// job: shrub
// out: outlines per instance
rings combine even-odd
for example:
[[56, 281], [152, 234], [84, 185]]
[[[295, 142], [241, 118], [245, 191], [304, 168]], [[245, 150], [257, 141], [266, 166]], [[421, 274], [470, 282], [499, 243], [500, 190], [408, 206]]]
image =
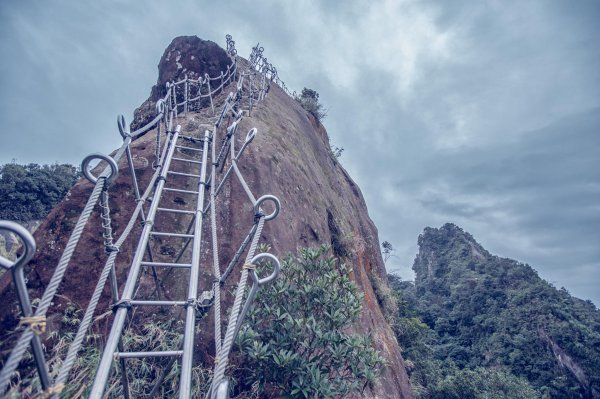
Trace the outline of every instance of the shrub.
[[384, 362], [372, 345], [371, 339], [366, 335], [348, 333], [349, 327], [360, 315], [362, 298], [356, 286], [348, 277], [349, 270], [335, 258], [326, 256], [328, 246], [312, 249], [301, 249], [297, 257], [288, 256], [283, 262], [281, 276], [270, 285], [261, 290], [240, 334], [238, 342], [243, 350], [241, 382], [245, 390], [254, 385], [264, 396], [300, 398], [331, 398], [362, 390], [376, 379]]
[[330, 145], [330, 154], [334, 160], [335, 161], [337, 161], [341, 156], [344, 151], [344, 148], [342, 147], [338, 147], [334, 145]]
[[319, 102], [319, 95], [314, 89], [304, 88], [299, 96], [295, 96], [296, 101], [298, 101], [304, 109], [311, 113], [317, 120], [318, 122], [322, 122], [322, 120], [326, 117], [327, 113], [323, 106]]

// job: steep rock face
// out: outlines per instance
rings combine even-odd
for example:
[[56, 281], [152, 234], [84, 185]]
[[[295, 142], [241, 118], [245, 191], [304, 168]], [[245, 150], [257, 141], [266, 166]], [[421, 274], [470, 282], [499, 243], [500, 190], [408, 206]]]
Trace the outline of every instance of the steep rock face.
[[[379, 397], [407, 398], [411, 396], [407, 377], [394, 335], [384, 319], [373, 291], [369, 277], [373, 274], [385, 279], [385, 270], [379, 247], [379, 242], [376, 228], [370, 218], [359, 188], [329, 152], [329, 144], [326, 132], [299, 104], [276, 86], [253, 112], [252, 117], [244, 119], [242, 127], [246, 130], [256, 126], [259, 133], [242, 164], [244, 172], [251, 176], [249, 180], [258, 193], [271, 193], [282, 199], [282, 210], [277, 222], [268, 225], [265, 234], [272, 239], [274, 251], [278, 252], [295, 251], [297, 247], [315, 245], [324, 243], [331, 244], [335, 254], [348, 257], [353, 270], [353, 278], [365, 294], [364, 309], [361, 320], [360, 330], [373, 336], [389, 364], [382, 383], [375, 392]], [[235, 219], [237, 212], [232, 207], [231, 213]]]
[[[374, 274], [385, 280], [386, 273], [380, 251], [377, 230], [370, 218], [360, 190], [343, 168], [330, 153], [327, 132], [311, 115], [277, 86], [273, 86], [264, 101], [257, 104], [251, 115], [244, 117], [238, 131], [240, 144], [249, 128], [257, 127], [258, 134], [239, 162], [239, 167], [256, 197], [266, 194], [276, 195], [281, 201], [282, 209], [278, 218], [266, 224], [262, 237], [272, 245], [272, 252], [281, 256], [300, 247], [331, 244], [335, 254], [346, 258], [352, 269], [352, 277], [364, 294], [364, 305], [357, 331], [370, 334], [388, 365], [380, 381], [374, 388], [365, 392], [366, 397], [391, 398], [413, 398], [398, 344], [380, 309], [369, 277]], [[30, 286], [39, 294], [48, 280], [91, 189], [91, 183], [80, 180], [71, 191], [71, 195], [51, 212], [35, 234], [38, 245], [38, 253], [30, 268]], [[106, 257], [103, 251], [98, 211], [84, 231], [84, 238], [77, 249], [70, 272], [74, 276], [67, 279], [60, 292], [83, 307]], [[223, 189], [219, 228], [220, 237], [228, 237], [221, 241], [220, 257], [223, 263], [230, 259], [247, 232], [252, 220], [251, 206], [241, 186], [234, 180]], [[181, 76], [186, 60], [209, 60], [199, 64], [214, 76], [220, 74], [209, 68], [222, 64], [220, 55], [213, 59], [210, 51], [205, 53], [202, 46], [193, 47], [193, 43], [202, 43], [212, 49], [213, 43], [178, 37], [169, 47], [159, 65], [159, 81], [153, 92], [160, 90], [161, 82]], [[135, 205], [126, 163], [123, 159], [119, 165], [120, 173], [110, 190], [113, 227], [116, 237], [122, 231]], [[144, 188], [152, 173], [153, 143], [157, 132], [152, 131], [132, 144], [138, 178]], [[199, 113], [179, 117], [178, 122], [186, 135], [197, 136], [210, 124], [211, 113], [205, 109]], [[117, 266], [118, 280], [123, 282], [137, 242], [131, 238], [121, 249]], [[195, 345], [200, 357], [213, 351], [209, 326], [201, 331], [202, 340]], [[208, 254], [203, 254], [200, 290], [208, 289], [211, 279]], [[156, 223], [184, 226], [186, 222], [164, 213]], [[171, 250], [159, 241], [155, 245], [155, 253]], [[191, 167], [181, 165], [179, 172], [198, 173]], [[179, 203], [183, 199], [173, 195], [165, 200]], [[109, 295], [107, 287], [102, 305], [107, 307]], [[173, 56], [183, 67], [172, 68]], [[6, 324], [14, 313], [3, 313]], [[219, 98], [224, 99], [229, 90], [225, 90]], [[138, 226], [132, 236], [140, 234]], [[4, 295], [8, 282], [4, 278]]]

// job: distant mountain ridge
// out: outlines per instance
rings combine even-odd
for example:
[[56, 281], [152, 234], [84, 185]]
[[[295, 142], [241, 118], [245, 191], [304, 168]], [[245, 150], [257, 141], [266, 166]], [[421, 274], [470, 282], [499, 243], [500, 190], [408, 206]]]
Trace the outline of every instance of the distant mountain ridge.
[[[415, 284], [397, 281], [393, 285], [400, 294], [407, 307], [423, 321], [433, 333], [432, 358], [444, 362], [450, 361], [460, 369], [491, 368], [503, 368], [518, 377], [524, 377], [545, 398], [600, 398], [600, 312], [591, 301], [584, 301], [573, 297], [564, 288], [559, 290], [539, 277], [536, 271], [528, 265], [513, 260], [492, 255], [481, 246], [470, 234], [453, 224], [447, 224], [439, 228], [426, 228], [418, 240], [419, 250], [413, 266], [416, 275]], [[419, 356], [410, 346], [404, 350], [407, 358], [414, 361]]]

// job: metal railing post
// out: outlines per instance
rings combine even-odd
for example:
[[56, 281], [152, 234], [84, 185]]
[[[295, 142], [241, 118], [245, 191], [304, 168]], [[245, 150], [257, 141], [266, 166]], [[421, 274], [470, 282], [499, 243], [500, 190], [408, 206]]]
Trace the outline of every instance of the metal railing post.
[[[22, 226], [14, 222], [6, 221], [0, 221], [0, 230], [7, 230], [13, 232], [22, 240], [24, 248], [24, 252], [14, 263], [0, 255], [0, 266], [10, 271], [15, 288], [17, 292], [18, 300], [23, 314], [22, 323], [27, 325], [29, 320], [34, 315], [25, 280], [23, 269], [26, 264], [33, 258], [36, 248], [35, 240], [29, 231]], [[37, 331], [36, 330], [31, 341], [31, 345], [37, 370], [40, 377], [40, 381], [44, 391], [50, 387], [50, 380], [41, 341]], [[45, 316], [43, 316], [42, 326], [45, 326]], [[33, 329], [33, 323], [28, 327]]]
[[208, 74], [205, 74], [205, 79], [207, 83], [209, 97], [212, 111], [213, 115], [215, 114], [214, 106], [213, 101], [211, 88], [210, 81], [210, 76], [209, 78]]
[[188, 94], [189, 86], [187, 74], [185, 75], [184, 88], [184, 115], [187, 115], [188, 109]]

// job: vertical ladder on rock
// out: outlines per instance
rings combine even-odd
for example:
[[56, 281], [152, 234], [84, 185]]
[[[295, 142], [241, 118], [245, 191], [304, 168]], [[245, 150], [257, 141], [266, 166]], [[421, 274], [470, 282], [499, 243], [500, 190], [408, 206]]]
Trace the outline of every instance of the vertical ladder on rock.
[[[119, 360], [124, 398], [130, 398], [127, 368], [134, 366], [129, 359], [168, 358], [167, 365], [155, 383], [151, 396], [161, 387], [165, 372], [178, 360], [182, 365], [174, 372], [180, 374], [179, 397], [185, 399], [190, 397], [196, 310], [214, 307], [215, 359], [212, 382], [206, 397], [225, 399], [228, 395], [228, 381], [226, 374], [230, 354], [243, 320], [261, 286], [277, 278], [280, 268], [279, 260], [270, 253], [256, 254], [264, 223], [277, 217], [281, 205], [277, 197], [267, 194], [256, 198], [241, 173], [238, 162], [244, 150], [256, 136], [257, 128], [250, 129], [239, 150], [235, 151], [235, 135], [238, 124], [244, 116], [249, 116], [255, 102], [263, 99], [270, 86], [266, 78], [285, 89], [274, 68], [262, 55], [263, 48], [258, 45], [251, 50], [250, 63], [238, 63], [234, 40], [227, 34], [227, 51], [232, 63], [218, 76], [190, 79], [166, 83], [166, 95], [156, 103], [156, 117], [132, 133], [127, 128], [123, 117], [119, 117], [119, 130], [124, 142], [114, 155], [92, 154], [84, 159], [81, 170], [94, 187], [66, 245], [57, 266], [34, 314], [24, 310], [26, 326], [0, 371], [0, 397], [6, 392], [29, 346], [33, 343], [34, 357], [44, 391], [41, 396], [57, 399], [61, 395], [91, 326], [106, 283], [110, 280], [114, 317], [89, 397], [102, 398], [109, 381], [114, 360]], [[69, 264], [75, 262], [76, 249], [98, 201], [101, 209], [101, 223], [105, 250], [109, 253], [76, 334], [70, 345], [57, 376], [52, 383], [42, 351], [35, 347], [39, 331], [46, 323], [46, 317]], [[247, 219], [253, 221], [252, 227], [222, 272], [220, 264], [217, 220], [223, 216], [216, 213], [217, 196], [231, 176], [236, 176], [251, 205]], [[164, 309], [175, 306], [186, 310], [182, 331], [174, 332], [182, 341], [163, 350], [133, 351], [122, 338], [128, 338], [126, 324], [131, 323], [137, 308]], [[137, 204], [126, 226], [117, 239], [113, 241], [108, 189], [118, 170], [118, 162], [125, 154], [133, 182], [133, 192]], [[152, 130], [156, 129], [155, 170], [141, 197], [130, 145], [132, 141]], [[199, 112], [207, 98], [213, 111], [212, 132], [205, 131], [202, 138], [181, 136], [181, 127], [172, 130], [173, 116], [177, 117], [178, 110], [182, 105], [184, 113], [194, 110]], [[143, 225], [120, 299], [115, 269], [117, 255], [132, 233], [140, 217]], [[207, 285], [213, 287], [198, 298], [203, 222], [204, 215], [211, 222], [210, 229], [211, 242], [208, 251], [212, 253], [212, 278]], [[237, 266], [241, 266], [240, 277], [229, 313], [226, 331], [222, 331], [221, 291], [227, 278]], [[22, 306], [29, 301], [22, 268], [31, 258], [23, 256], [14, 263], [0, 258], [3, 267], [17, 271], [13, 276]], [[164, 280], [176, 281], [175, 273], [182, 273], [189, 282], [185, 293], [175, 289], [180, 297], [173, 301], [158, 278], [159, 273]], [[105, 160], [109, 164], [97, 178], [88, 169], [90, 160]], [[237, 82], [222, 104], [220, 116], [215, 115], [215, 100], [233, 82]], [[34, 239], [20, 233], [17, 227], [5, 223], [2, 227], [19, 234], [33, 254]], [[148, 270], [152, 270], [157, 296], [147, 291], [146, 279], [141, 275]], [[255, 270], [260, 261], [273, 268], [271, 275], [260, 278]], [[178, 254], [162, 242], [183, 241]], [[218, 140], [220, 126], [225, 119], [229, 119], [225, 134]], [[265, 202], [272, 202], [273, 213], [265, 214], [262, 208]], [[164, 204], [171, 199], [176, 204], [184, 205], [193, 202], [193, 209]], [[161, 126], [167, 129], [165, 147], [161, 146]], [[160, 256], [155, 258], [152, 252], [160, 246]], [[184, 187], [176, 185], [183, 180], [188, 181]], [[191, 167], [182, 170], [177, 168], [186, 164]], [[196, 188], [190, 188], [191, 181], [197, 182]], [[207, 176], [209, 157], [211, 170]], [[187, 229], [181, 223], [185, 218]]]
[[[192, 363], [201, 250], [204, 201], [207, 182], [207, 163], [210, 133], [205, 131], [203, 139], [196, 139], [191, 142], [201, 142], [202, 148], [191, 147], [180, 133], [182, 127], [178, 125], [175, 131], [170, 132], [167, 153], [160, 165], [161, 170], [139, 241], [121, 297], [115, 305], [114, 321], [108, 338], [89, 398], [100, 399], [110, 376], [113, 361], [119, 360], [122, 367], [126, 367], [126, 359], [156, 357], [166, 357], [181, 358], [181, 365], [179, 398], [184, 399], [190, 398]], [[166, 351], [126, 352], [122, 350], [121, 342], [127, 317], [134, 307], [181, 306], [185, 308], [185, 320], [182, 347], [178, 350]], [[153, 300], [136, 298], [136, 288], [139, 284], [140, 274], [144, 268], [180, 269], [189, 270], [189, 281], [186, 298], [177, 300]], [[179, 261], [181, 254], [170, 262], [145, 259], [146, 254], [152, 254], [148, 249], [152, 238], [164, 239], [185, 240], [184, 250], [192, 242], [191, 261], [183, 263]], [[174, 226], [156, 226], [155, 221], [158, 212], [193, 215], [193, 231], [174, 231]], [[195, 198], [194, 209], [178, 209], [162, 205], [165, 194], [171, 192]], [[175, 162], [199, 167], [199, 174], [174, 171], [172, 167]], [[182, 178], [197, 181], [197, 190], [176, 187], [174, 182], [181, 181]], [[122, 369], [125, 398], [129, 397], [126, 374], [126, 370]], [[195, 154], [190, 158], [181, 158], [189, 154]], [[179, 156], [175, 157], [176, 149]]]

